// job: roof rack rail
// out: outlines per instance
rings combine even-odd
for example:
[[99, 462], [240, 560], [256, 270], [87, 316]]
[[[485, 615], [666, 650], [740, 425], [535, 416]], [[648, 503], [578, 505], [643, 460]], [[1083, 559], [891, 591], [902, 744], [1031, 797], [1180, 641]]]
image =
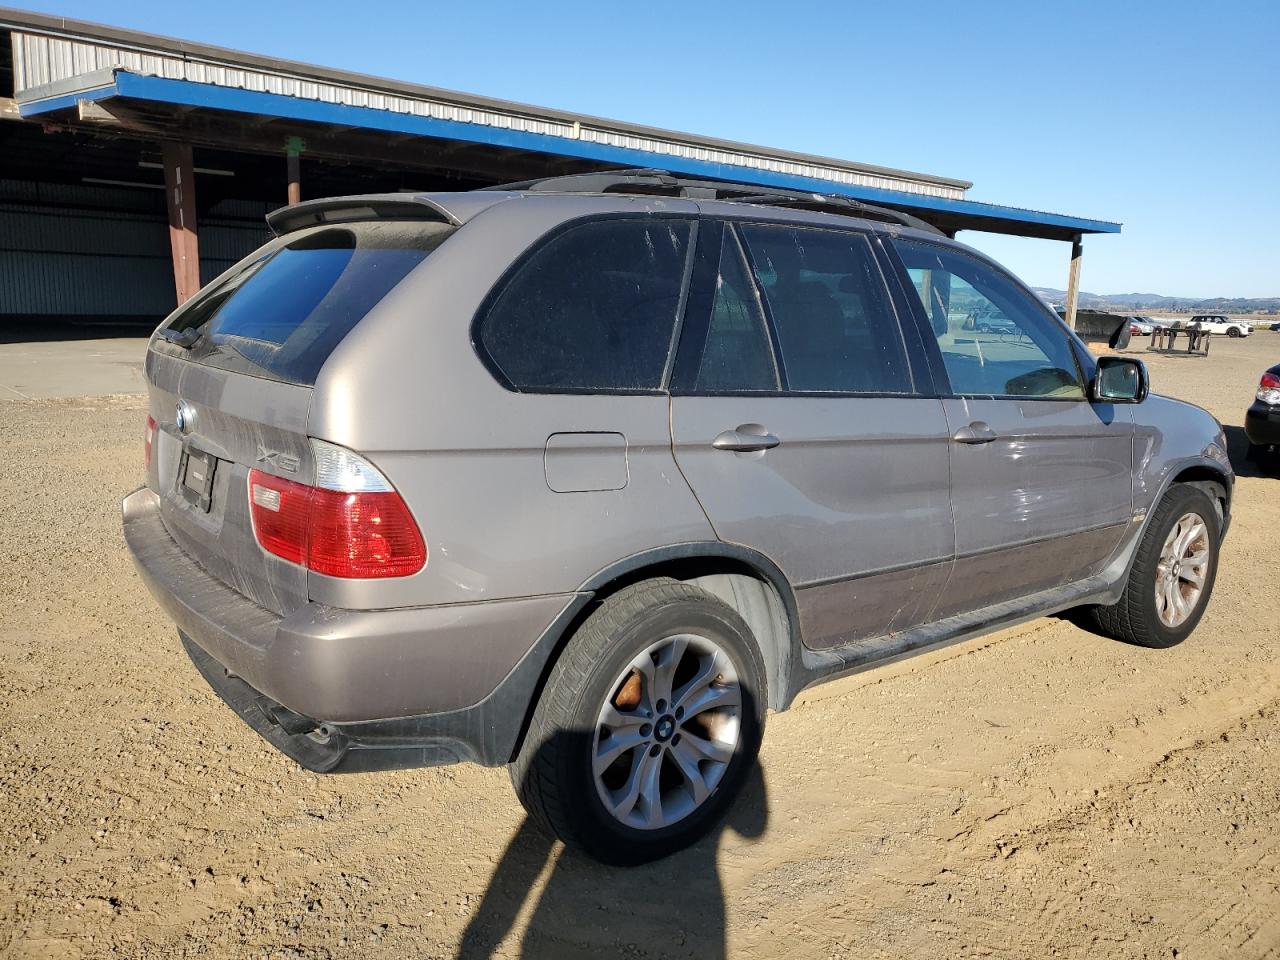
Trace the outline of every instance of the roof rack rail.
[[838, 194], [799, 194], [791, 197], [791, 191], [782, 191], [781, 195], [755, 193], [747, 196], [727, 198], [738, 202], [798, 208], [883, 221], [897, 224], [944, 236], [944, 231], [927, 221], [901, 211], [867, 203]]
[[623, 193], [721, 200], [753, 204], [790, 207], [884, 221], [943, 235], [943, 231], [926, 221], [901, 211], [867, 203], [839, 194], [809, 192], [717, 180], [682, 177], [665, 170], [649, 168], [626, 168], [545, 178], [481, 188], [493, 191], [520, 191], [536, 193]]

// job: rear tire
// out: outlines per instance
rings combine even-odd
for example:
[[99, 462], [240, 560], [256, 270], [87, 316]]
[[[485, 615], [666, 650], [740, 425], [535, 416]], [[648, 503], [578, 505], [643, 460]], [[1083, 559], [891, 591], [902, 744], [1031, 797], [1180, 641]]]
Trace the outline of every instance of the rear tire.
[[659, 859], [694, 843], [717, 823], [741, 788], [756, 759], [765, 719], [765, 670], [752, 632], [733, 608], [697, 587], [665, 578], [635, 584], [608, 598], [576, 631], [553, 668], [535, 709], [524, 745], [509, 771], [519, 797], [534, 822], [570, 847], [608, 864], [631, 865]]
[[1085, 620], [1103, 634], [1122, 641], [1151, 648], [1169, 648], [1183, 641], [1197, 627], [1212, 593], [1218, 566], [1221, 526], [1217, 506], [1211, 497], [1196, 487], [1177, 483], [1167, 492], [1154, 511], [1139, 547], [1124, 589], [1117, 604], [1092, 607], [1082, 612]]

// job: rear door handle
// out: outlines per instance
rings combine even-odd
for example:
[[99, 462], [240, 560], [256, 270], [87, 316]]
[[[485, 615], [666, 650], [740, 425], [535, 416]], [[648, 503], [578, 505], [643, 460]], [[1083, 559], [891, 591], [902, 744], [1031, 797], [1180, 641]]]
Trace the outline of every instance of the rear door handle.
[[985, 421], [975, 421], [957, 430], [952, 437], [953, 441], [966, 444], [983, 444], [991, 442], [997, 439], [997, 435]]
[[779, 438], [769, 432], [760, 424], [742, 424], [735, 429], [723, 431], [713, 440], [712, 445], [715, 449], [737, 452], [748, 452], [768, 450], [778, 446], [780, 442]]

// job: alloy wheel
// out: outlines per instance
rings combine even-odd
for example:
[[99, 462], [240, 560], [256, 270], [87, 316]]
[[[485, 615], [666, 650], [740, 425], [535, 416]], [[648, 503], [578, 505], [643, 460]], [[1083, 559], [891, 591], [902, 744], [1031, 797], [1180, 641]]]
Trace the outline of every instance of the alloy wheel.
[[655, 831], [672, 825], [692, 814], [713, 794], [734, 758], [740, 740], [743, 693], [737, 671], [727, 653], [707, 637], [681, 633], [661, 639], [636, 656], [611, 685], [610, 694], [599, 711], [592, 746], [592, 769], [598, 796], [612, 817], [627, 827]]
[[1211, 561], [1208, 525], [1199, 514], [1192, 512], [1183, 515], [1171, 529], [1162, 548], [1156, 574], [1155, 596], [1157, 614], [1163, 626], [1173, 629], [1182, 625], [1195, 610], [1201, 600]]

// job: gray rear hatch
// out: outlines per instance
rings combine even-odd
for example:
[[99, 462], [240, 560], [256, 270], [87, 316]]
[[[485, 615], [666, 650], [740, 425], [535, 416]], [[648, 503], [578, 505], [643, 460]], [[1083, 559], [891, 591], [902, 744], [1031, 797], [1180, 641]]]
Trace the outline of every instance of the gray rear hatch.
[[153, 339], [146, 361], [152, 415], [157, 423], [149, 481], [161, 498], [163, 522], [174, 540], [211, 575], [267, 609], [284, 616], [308, 601], [306, 568], [267, 553], [255, 540], [250, 517], [248, 478], [252, 468], [306, 484], [315, 477], [307, 426], [316, 375], [333, 349], [378, 302], [457, 228], [433, 221], [377, 220], [308, 227], [274, 240], [219, 278], [171, 318]]

